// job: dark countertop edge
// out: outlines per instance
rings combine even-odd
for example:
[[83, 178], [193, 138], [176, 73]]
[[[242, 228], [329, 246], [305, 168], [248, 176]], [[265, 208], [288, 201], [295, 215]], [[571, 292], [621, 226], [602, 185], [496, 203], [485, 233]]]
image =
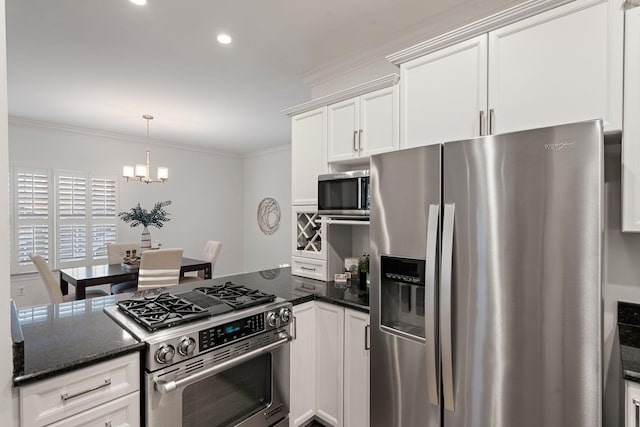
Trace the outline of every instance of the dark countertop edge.
[[632, 381], [638, 383], [640, 383], [640, 373], [636, 372], [637, 371], [625, 370], [623, 368], [623, 379], [626, 380]]
[[303, 297], [299, 297], [295, 298], [289, 300], [294, 306], [308, 302], [315, 301], [320, 301], [347, 308], [366, 313], [370, 313], [370, 307], [361, 305], [354, 303], [336, 299], [333, 298], [315, 294], [311, 294]]
[[14, 387], [21, 386], [69, 372], [88, 366], [118, 357], [127, 354], [142, 351], [145, 347], [145, 343], [140, 342], [111, 351], [92, 356], [67, 364], [55, 366], [48, 369], [34, 372], [24, 375], [14, 377], [13, 382]]

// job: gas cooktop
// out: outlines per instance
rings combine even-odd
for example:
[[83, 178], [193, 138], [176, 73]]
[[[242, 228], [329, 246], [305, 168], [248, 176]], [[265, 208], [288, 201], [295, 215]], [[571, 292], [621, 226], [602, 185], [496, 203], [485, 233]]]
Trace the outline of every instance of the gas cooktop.
[[131, 299], [124, 300], [117, 303], [119, 310], [142, 326], [147, 331], [152, 332], [162, 329], [201, 319], [274, 301], [277, 296], [252, 289], [230, 282], [209, 287], [200, 287], [188, 292], [175, 295], [160, 289], [134, 293]]

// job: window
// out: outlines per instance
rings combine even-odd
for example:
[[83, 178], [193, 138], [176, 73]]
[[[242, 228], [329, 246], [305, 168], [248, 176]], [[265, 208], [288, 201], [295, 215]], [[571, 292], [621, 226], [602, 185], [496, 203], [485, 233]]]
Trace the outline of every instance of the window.
[[12, 273], [28, 272], [35, 271], [28, 254], [35, 252], [43, 256], [53, 268], [62, 268], [101, 263], [107, 259], [106, 246], [117, 241], [117, 191], [115, 178], [102, 176], [90, 172], [70, 171], [57, 171], [15, 168], [12, 175], [15, 182], [13, 187], [14, 215]]

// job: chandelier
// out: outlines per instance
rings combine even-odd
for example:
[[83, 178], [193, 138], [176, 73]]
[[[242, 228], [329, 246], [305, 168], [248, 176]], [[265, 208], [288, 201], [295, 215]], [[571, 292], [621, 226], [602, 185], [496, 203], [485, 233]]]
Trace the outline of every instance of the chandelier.
[[151, 115], [146, 115], [141, 116], [147, 121], [147, 141], [146, 160], [146, 164], [137, 164], [134, 166], [127, 165], [123, 166], [123, 177], [128, 180], [126, 181], [135, 180], [146, 183], [163, 183], [168, 180], [168, 167], [157, 167], [157, 179], [150, 179], [150, 150], [149, 127], [149, 123], [154, 117]]

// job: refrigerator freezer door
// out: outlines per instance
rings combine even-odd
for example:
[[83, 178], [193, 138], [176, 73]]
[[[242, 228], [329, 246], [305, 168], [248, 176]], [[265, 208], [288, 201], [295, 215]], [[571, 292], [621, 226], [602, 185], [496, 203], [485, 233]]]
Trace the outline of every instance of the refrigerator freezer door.
[[[446, 386], [444, 393], [444, 427], [490, 426], [495, 427], [580, 427], [601, 425], [601, 249], [603, 170], [603, 142], [601, 121], [593, 121], [443, 144], [443, 205], [456, 207], [450, 232], [443, 228], [442, 242], [453, 239], [453, 259], [446, 259], [443, 248], [443, 263], [452, 262], [451, 280], [441, 277], [441, 296], [451, 295], [451, 307], [442, 307], [447, 301], [440, 300], [441, 317], [447, 308], [451, 310], [450, 331], [441, 324], [443, 369], [443, 384], [452, 383], [452, 402], [448, 402]], [[449, 337], [452, 343], [449, 350], [444, 344]], [[452, 369], [445, 368], [450, 357]]]
[[[371, 213], [371, 288], [370, 292], [371, 338], [371, 427], [441, 427], [441, 409], [438, 405], [439, 371], [437, 324], [437, 295], [439, 222], [441, 183], [441, 146], [437, 145], [372, 156], [370, 169]], [[401, 273], [385, 280], [385, 288], [381, 289], [381, 256], [391, 256], [390, 265], [398, 272], [406, 268], [408, 276], [403, 279]], [[410, 270], [413, 265], [421, 265], [422, 272]], [[387, 326], [380, 325], [383, 312]], [[423, 285], [411, 285], [412, 278]], [[406, 264], [402, 264], [402, 257], [409, 260]], [[398, 325], [397, 329], [392, 328], [395, 321]], [[380, 294], [385, 291], [384, 302]]]

